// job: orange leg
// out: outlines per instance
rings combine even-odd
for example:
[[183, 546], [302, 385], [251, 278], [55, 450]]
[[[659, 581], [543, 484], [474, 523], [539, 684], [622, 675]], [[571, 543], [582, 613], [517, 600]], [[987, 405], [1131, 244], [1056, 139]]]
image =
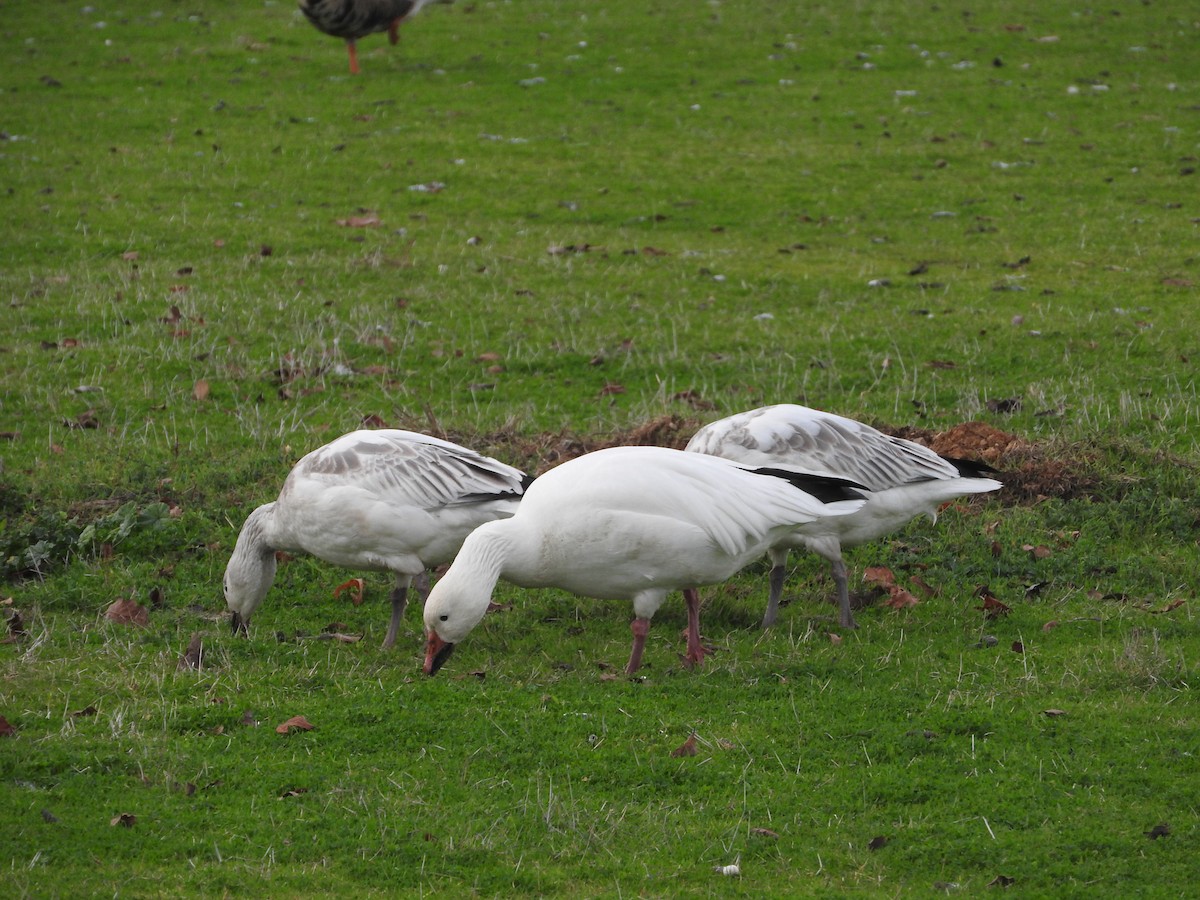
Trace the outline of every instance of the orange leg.
[[348, 40], [347, 45], [349, 56], [350, 72], [355, 75], [360, 74], [360, 70], [357, 57], [356, 44], [354, 40]]
[[626, 674], [632, 674], [637, 671], [640, 665], [646, 638], [650, 625], [649, 619], [638, 617], [631, 624], [631, 629], [633, 636], [633, 642], [630, 657], [626, 669]]
[[389, 26], [388, 33], [390, 42], [393, 46], [398, 43], [398, 29], [402, 19], [399, 17], [393, 19]]
[[683, 591], [688, 613], [687, 638], [687, 649], [686, 660], [693, 665], [702, 664], [705, 655], [712, 653], [702, 645], [699, 627], [699, 618], [700, 598], [696, 589], [689, 588]]

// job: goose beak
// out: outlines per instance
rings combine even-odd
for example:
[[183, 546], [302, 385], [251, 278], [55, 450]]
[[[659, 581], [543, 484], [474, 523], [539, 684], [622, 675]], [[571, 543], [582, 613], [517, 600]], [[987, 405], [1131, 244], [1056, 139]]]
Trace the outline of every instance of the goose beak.
[[429, 631], [428, 636], [424, 669], [425, 674], [430, 676], [435, 675], [453, 652], [455, 644], [446, 642], [434, 631]]
[[231, 615], [231, 631], [234, 636], [239, 634], [248, 636], [248, 620], [243, 619], [239, 612], [233, 611]]

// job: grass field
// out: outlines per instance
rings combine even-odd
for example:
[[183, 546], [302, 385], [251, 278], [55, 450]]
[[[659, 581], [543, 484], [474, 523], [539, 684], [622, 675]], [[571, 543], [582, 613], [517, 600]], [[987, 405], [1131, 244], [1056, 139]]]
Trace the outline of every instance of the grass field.
[[[1084, 7], [1059, 2], [970, 4], [523, 0], [433, 5], [402, 28], [398, 47], [379, 34], [360, 42], [361, 76], [350, 76], [343, 43], [315, 32], [290, 2], [0, 3], [0, 292], [0, 546], [8, 636], [0, 652], [0, 857], [5, 895], [798, 896], [973, 894], [1180, 897], [1194, 894], [1200, 805], [1197, 602], [1200, 116], [1199, 17], [1181, 0]], [[421, 676], [421, 617], [410, 609], [396, 649], [382, 652], [388, 578], [370, 575], [361, 607], [333, 595], [348, 573], [303, 556], [285, 563], [246, 641], [229, 636], [220, 579], [243, 518], [274, 494], [300, 455], [363, 423], [436, 432], [535, 472], [603, 443], [684, 441], [704, 421], [771, 402], [803, 402], [927, 440], [981, 422], [1010, 487], [847, 554], [862, 608], [857, 631], [838, 629], [825, 564], [795, 557], [779, 626], [764, 634], [765, 564], [704, 592], [704, 633], [719, 651], [695, 672], [681, 666], [683, 604], [672, 597], [656, 617], [639, 677], [618, 675], [629, 648], [629, 606], [499, 585], [500, 603], [436, 678]], [[889, 566], [922, 602], [902, 611], [883, 606], [858, 579], [872, 565]], [[147, 608], [145, 627], [104, 616], [122, 598]], [[195, 635], [204, 645], [200, 668], [180, 663]], [[281, 735], [275, 727], [299, 714], [316, 727]], [[1010, 609], [989, 617], [985, 591]]]

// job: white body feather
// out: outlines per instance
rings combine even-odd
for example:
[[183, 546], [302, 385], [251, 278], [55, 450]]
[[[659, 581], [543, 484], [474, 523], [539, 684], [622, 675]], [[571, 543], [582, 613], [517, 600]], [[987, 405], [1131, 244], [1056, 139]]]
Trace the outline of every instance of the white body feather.
[[757, 474], [725, 460], [656, 447], [620, 447], [589, 453], [547, 472], [531, 485], [514, 517], [480, 526], [464, 543], [458, 558], [428, 596], [424, 614], [431, 641], [452, 644], [464, 638], [482, 618], [499, 577], [524, 587], [558, 587], [590, 598], [631, 600], [637, 619], [648, 623], [671, 589], [688, 589], [725, 580], [789, 534], [797, 525], [853, 512], [863, 504], [862, 498], [824, 503], [782, 478]]

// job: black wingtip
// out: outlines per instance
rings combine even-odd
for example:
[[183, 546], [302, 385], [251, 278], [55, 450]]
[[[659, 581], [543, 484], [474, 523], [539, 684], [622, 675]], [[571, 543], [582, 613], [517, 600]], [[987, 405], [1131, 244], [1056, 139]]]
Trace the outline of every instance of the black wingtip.
[[982, 461], [950, 457], [942, 457], [956, 468], [960, 477], [969, 478], [990, 478], [1002, 474], [999, 470]]
[[774, 467], [760, 467], [748, 470], [755, 474], [781, 478], [824, 503], [828, 503], [847, 500], [857, 500], [866, 499], [862, 491], [869, 491], [864, 485], [845, 479], [829, 476], [805, 473]]

